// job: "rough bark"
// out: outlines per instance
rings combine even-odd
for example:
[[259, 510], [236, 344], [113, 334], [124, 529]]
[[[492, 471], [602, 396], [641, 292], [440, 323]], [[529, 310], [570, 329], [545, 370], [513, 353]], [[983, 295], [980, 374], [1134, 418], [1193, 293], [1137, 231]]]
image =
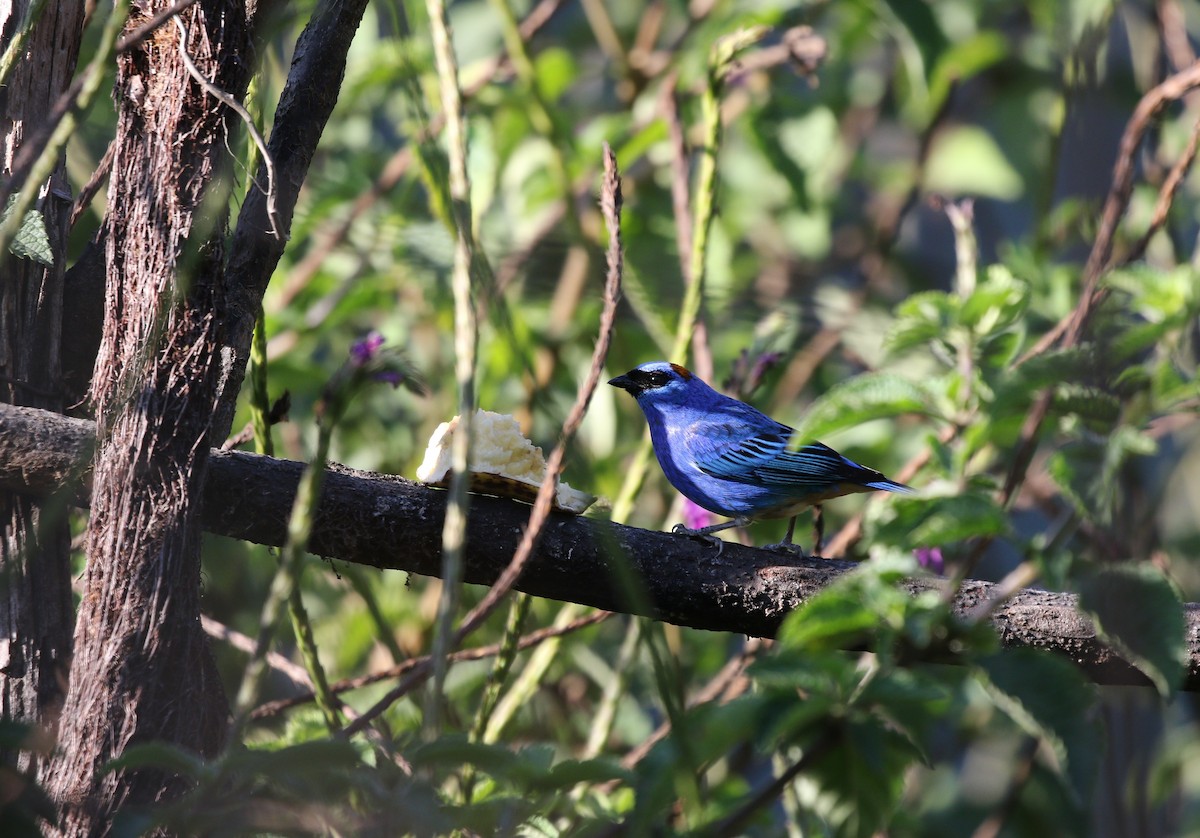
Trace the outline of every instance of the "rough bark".
[[[237, 117], [190, 76], [180, 53], [180, 33], [168, 23], [118, 59], [116, 87], [120, 107], [107, 213], [107, 279], [104, 328], [91, 389], [98, 420], [98, 437], [87, 534], [87, 570], [75, 637], [75, 657], [60, 731], [59, 753], [48, 788], [63, 807], [61, 831], [64, 835], [105, 835], [116, 809], [150, 803], [179, 792], [178, 780], [154, 771], [106, 772], [104, 765], [135, 743], [163, 740], [210, 757], [220, 749], [229, 710], [200, 624], [198, 499], [208, 461], [207, 437], [219, 376], [216, 326], [223, 314], [219, 292], [223, 268], [224, 199], [205, 203], [228, 159], [227, 136]], [[244, 94], [254, 59], [245, 3], [234, 0], [202, 0], [179, 15], [188, 31], [187, 49], [203, 76], [238, 99]], [[126, 31], [138, 26], [167, 3], [135, 3]]]
[[[646, 616], [695, 628], [771, 637], [786, 614], [855, 564], [823, 559], [795, 559], [773, 552], [727, 544], [719, 556], [711, 546], [691, 539], [566, 515], [555, 515], [517, 588], [536, 595]], [[398, 478], [338, 467], [327, 476], [310, 546], [317, 554], [358, 564], [435, 575], [440, 572], [440, 539], [445, 493]], [[274, 546], [281, 544], [303, 464], [240, 452], [213, 452], [204, 493], [203, 527], [210, 532]], [[1075, 596], [1066, 593], [1024, 590], [997, 610], [992, 619], [1005, 645], [1043, 648], [1067, 656], [1097, 683], [1146, 685], [1150, 681], [1100, 641], [1090, 620], [1079, 612]], [[0, 406], [0, 488], [22, 489], [38, 496], [61, 490], [79, 496], [87, 477], [74, 468], [86, 451], [91, 423], [36, 411]], [[509, 563], [528, 517], [529, 507], [509, 500], [477, 496], [473, 501], [467, 541], [465, 581], [489, 585]], [[1189, 661], [1183, 689], [1200, 692], [1200, 603], [1186, 608]], [[965, 615], [998, 594], [994, 584], [972, 580], [964, 584], [954, 604]], [[909, 582], [914, 592], [937, 581]]]
[[[0, 497], [0, 716], [55, 727], [64, 697], [74, 624], [70, 583], [70, 537], [65, 504], [41, 503], [6, 491]], [[0, 401], [61, 411], [64, 407], [59, 350], [62, 321], [65, 238], [71, 203], [61, 162], [48, 184], [23, 184], [19, 188], [40, 190], [36, 208], [43, 213], [52, 249], [58, 255], [52, 268], [0, 253]], [[77, 61], [84, 16], [83, 1], [46, 4], [0, 97], [0, 172], [11, 177], [16, 154], [28, 137], [37, 135], [42, 120], [70, 83]], [[0, 5], [0, 51], [7, 45], [33, 0]], [[25, 753], [21, 767], [44, 773], [46, 763], [30, 766], [31, 755]]]

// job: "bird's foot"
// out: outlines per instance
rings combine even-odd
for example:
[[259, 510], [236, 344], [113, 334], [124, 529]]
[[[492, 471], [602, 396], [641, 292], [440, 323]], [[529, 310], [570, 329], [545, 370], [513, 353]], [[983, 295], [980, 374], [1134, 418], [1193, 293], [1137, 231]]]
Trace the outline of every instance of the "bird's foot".
[[681, 523], [675, 525], [671, 530], [672, 534], [676, 534], [698, 539], [709, 543], [716, 547], [718, 556], [720, 556], [724, 546], [724, 541], [711, 533], [708, 528], [690, 529]]
[[780, 552], [784, 552], [802, 558], [809, 558], [808, 554], [806, 554], [801, 545], [787, 541], [777, 543], [768, 545], [764, 545], [762, 549]]

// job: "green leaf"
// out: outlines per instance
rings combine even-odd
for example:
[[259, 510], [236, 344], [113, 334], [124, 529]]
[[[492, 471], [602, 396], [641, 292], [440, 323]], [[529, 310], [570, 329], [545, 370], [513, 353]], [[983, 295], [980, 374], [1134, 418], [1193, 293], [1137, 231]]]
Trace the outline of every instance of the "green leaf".
[[924, 175], [923, 190], [930, 192], [941, 193], [952, 196], [973, 195], [1008, 201], [1017, 200], [1024, 191], [1024, 182], [990, 134], [977, 126], [961, 125], [948, 128], [939, 133], [934, 143]]
[[886, 510], [880, 510], [873, 534], [874, 540], [910, 550], [920, 547], [935, 547], [974, 537], [1003, 535], [1008, 529], [1008, 519], [989, 492], [977, 489], [970, 489], [957, 494], [927, 497], [899, 497], [889, 503]]
[[905, 737], [893, 730], [884, 720], [869, 716], [844, 722], [839, 742], [802, 775], [809, 781], [798, 787], [801, 805], [814, 811], [834, 825], [834, 834], [845, 836], [873, 836], [883, 830], [899, 802], [907, 768], [922, 757]]
[[987, 271], [984, 279], [963, 303], [961, 310], [961, 321], [980, 335], [988, 335], [1008, 329], [1019, 319], [1027, 307], [1029, 291], [1027, 284], [1016, 279], [1006, 267], [994, 264]]
[[[46, 267], [53, 267], [54, 256], [43, 214], [36, 210], [28, 210], [25, 215], [19, 228], [9, 248], [10, 252], [17, 257], [31, 259]], [[7, 221], [17, 200], [17, 195], [11, 195], [1, 216], [0, 223]]]
[[272, 778], [275, 782], [327, 776], [338, 769], [350, 769], [362, 762], [353, 741], [322, 739], [303, 742], [283, 748], [251, 748], [233, 752], [225, 758], [225, 768], [239, 773]]
[[942, 291], [928, 291], [912, 295], [896, 307], [897, 320], [885, 339], [885, 345], [896, 353], [919, 346], [923, 347], [933, 341], [942, 341], [946, 339], [949, 331], [959, 324], [959, 309], [961, 302], [958, 298]]
[[1069, 661], [1039, 650], [1029, 649], [1005, 649], [981, 661], [981, 667], [988, 677], [989, 692], [1003, 710], [1028, 732], [1047, 741], [1054, 750], [1074, 793], [1080, 801], [1086, 801], [1094, 784], [1103, 750], [1103, 730], [1096, 712], [1096, 690]]
[[894, 728], [908, 739], [910, 743], [921, 755], [922, 760], [928, 764], [930, 760], [928, 744], [941, 734], [947, 714], [952, 708], [954, 686], [961, 677], [962, 668], [939, 667], [932, 676], [921, 669], [896, 669], [872, 681], [865, 692], [864, 699], [870, 702], [880, 716], [891, 721]]
[[854, 377], [832, 388], [814, 402], [797, 426], [791, 445], [795, 448], [836, 431], [855, 426], [867, 421], [910, 413], [937, 415], [932, 398], [921, 386], [892, 374], [882, 373], [871, 373]]
[[1146, 675], [1163, 696], [1170, 696], [1178, 687], [1184, 675], [1187, 656], [1186, 629], [1183, 604], [1175, 587], [1157, 568], [1145, 563], [1126, 563], [1107, 567], [1086, 579], [1080, 589], [1080, 607], [1094, 617], [1100, 636]]
[[455, 769], [464, 764], [470, 764], [482, 771], [498, 776], [504, 776], [516, 766], [521, 758], [505, 746], [471, 742], [464, 736], [445, 736], [419, 746], [407, 756], [414, 767], [430, 767]]
[[146, 768], [161, 769], [194, 779], [199, 778], [208, 772], [205, 762], [194, 754], [182, 748], [159, 742], [152, 742], [132, 746], [126, 749], [121, 756], [107, 763], [104, 769], [105, 773]]
[[929, 114], [936, 113], [950, 90], [952, 84], [968, 79], [1002, 60], [1008, 53], [1008, 44], [998, 31], [982, 31], [943, 50], [930, 74], [929, 87], [929, 101], [926, 107]]
[[1093, 426], [1094, 430], [1105, 431], [1120, 418], [1121, 404], [1116, 397], [1100, 390], [1072, 383], [1063, 383], [1056, 387], [1053, 413], [1057, 415], [1074, 415]]
[[922, 0], [887, 0], [887, 5], [910, 34], [920, 54], [923, 66], [922, 70], [927, 80], [931, 77], [943, 54], [950, 44], [949, 40], [940, 27], [930, 6]]
[[1074, 441], [1066, 444], [1051, 454], [1047, 462], [1047, 470], [1053, 480], [1082, 517], [1091, 520], [1097, 517], [1101, 511], [1096, 508], [1095, 488], [1099, 485], [1100, 463], [1100, 452], [1093, 442]]
[[546, 103], [553, 103], [565, 93], [575, 81], [579, 74], [579, 68], [575, 56], [568, 50], [558, 47], [549, 47], [544, 49], [537, 55], [535, 63], [537, 86]]
[[816, 650], [843, 648], [850, 641], [866, 639], [878, 623], [876, 615], [861, 603], [831, 587], [803, 605], [786, 618], [777, 635], [777, 641], [785, 648]]
[[618, 762], [608, 759], [601, 758], [588, 760], [563, 760], [553, 766], [549, 772], [531, 780], [530, 785], [536, 789], [547, 790], [568, 789], [580, 783], [600, 783], [612, 780], [631, 781], [633, 777], [632, 772], [622, 768]]
[[558, 838], [562, 833], [550, 820], [540, 815], [534, 814], [524, 823], [517, 827], [516, 834], [519, 838]]

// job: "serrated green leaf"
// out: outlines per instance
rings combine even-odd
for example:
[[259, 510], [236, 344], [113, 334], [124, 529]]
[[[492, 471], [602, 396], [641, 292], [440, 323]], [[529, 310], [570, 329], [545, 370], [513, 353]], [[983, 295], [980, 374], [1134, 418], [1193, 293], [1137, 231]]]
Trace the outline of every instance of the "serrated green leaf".
[[530, 815], [528, 820], [517, 827], [516, 834], [519, 838], [559, 838], [561, 832], [550, 820], [540, 815]]
[[1094, 492], [1099, 483], [1100, 453], [1095, 444], [1089, 442], [1075, 441], [1066, 444], [1051, 454], [1047, 461], [1047, 471], [1056, 484], [1082, 517], [1091, 520], [1096, 513]]
[[870, 420], [912, 413], [936, 415], [932, 397], [919, 385], [894, 375], [883, 373], [872, 373], [854, 377], [832, 388], [815, 401], [798, 424], [791, 445], [795, 448], [842, 429], [852, 427]]
[[883, 720], [868, 716], [844, 722], [839, 742], [814, 764], [804, 775], [808, 781], [800, 787], [801, 805], [817, 813], [834, 827], [834, 834], [845, 836], [870, 836], [878, 834], [893, 814], [903, 789], [905, 772], [920, 756], [907, 739], [890, 728]]
[[1029, 393], [1065, 381], [1074, 380], [1095, 370], [1096, 365], [1094, 348], [1085, 347], [1062, 350], [1052, 350], [1029, 359], [1012, 375], [1014, 393]]
[[1190, 309], [1197, 303], [1197, 271], [1192, 265], [1184, 264], [1168, 270], [1161, 270], [1145, 265], [1136, 265], [1123, 269], [1110, 272], [1103, 281], [1106, 286], [1126, 292], [1135, 310], [1151, 321], [1175, 321], [1181, 317], [1187, 317]]
[[876, 712], [893, 723], [896, 730], [906, 737], [925, 763], [930, 763], [927, 743], [937, 734], [951, 708], [953, 695], [949, 682], [956, 683], [962, 670], [943, 668], [935, 678], [918, 671], [897, 669], [873, 680], [862, 698], [873, 706]]
[[1120, 417], [1121, 403], [1116, 397], [1108, 393], [1074, 384], [1063, 383], [1056, 388], [1053, 410], [1056, 415], [1075, 415], [1092, 424], [1100, 427], [1111, 425]]
[[1006, 267], [994, 265], [989, 268], [984, 279], [963, 303], [961, 309], [961, 321], [980, 335], [987, 335], [1007, 329], [1015, 323], [1027, 307], [1029, 290], [1026, 284], [1016, 279]]
[[[46, 267], [52, 267], [54, 263], [54, 256], [43, 214], [36, 210], [28, 210], [9, 247], [10, 252], [17, 257], [31, 259]], [[17, 200], [17, 194], [9, 198], [0, 220], [0, 224], [6, 221], [11, 213]]]
[[1080, 607], [1094, 617], [1100, 636], [1147, 676], [1164, 697], [1173, 694], [1183, 679], [1187, 655], [1186, 628], [1183, 605], [1175, 587], [1157, 568], [1145, 563], [1127, 563], [1107, 567], [1085, 579], [1080, 589]]
[[896, 307], [896, 320], [885, 339], [885, 344], [892, 352], [899, 352], [919, 346], [924, 346], [934, 340], [945, 340], [950, 330], [958, 324], [960, 300], [956, 297], [941, 291], [927, 291], [910, 296]]
[[877, 541], [910, 550], [922, 547], [937, 547], [973, 537], [1001, 535], [1008, 530], [1007, 516], [987, 491], [972, 489], [958, 494], [918, 498], [900, 497], [889, 503], [886, 514], [880, 514], [872, 537]]
[[1007, 531], [1008, 523], [1004, 512], [990, 496], [975, 492], [938, 499], [932, 502], [922, 521], [910, 531], [913, 546], [938, 546], [974, 537], [997, 536]]
[[807, 602], [787, 617], [777, 634], [776, 641], [785, 649], [823, 650], [841, 648], [850, 641], [865, 639], [877, 624], [877, 616], [860, 602], [831, 586]]
[[1095, 712], [1096, 690], [1070, 662], [1042, 651], [1031, 649], [1005, 649], [979, 662], [990, 682], [989, 692], [1005, 712], [1030, 733], [1046, 740], [1054, 750], [1074, 793], [1080, 801], [1086, 801], [1094, 784], [1103, 750], [1103, 729]]

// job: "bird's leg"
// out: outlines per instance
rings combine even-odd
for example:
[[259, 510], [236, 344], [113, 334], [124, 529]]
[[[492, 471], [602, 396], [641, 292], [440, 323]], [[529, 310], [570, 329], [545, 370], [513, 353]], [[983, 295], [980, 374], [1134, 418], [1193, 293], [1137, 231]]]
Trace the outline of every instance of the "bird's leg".
[[677, 524], [670, 530], [674, 534], [678, 534], [690, 537], [698, 537], [717, 546], [718, 556], [723, 549], [724, 542], [712, 533], [732, 528], [745, 526], [752, 520], [747, 517], [737, 517], [728, 521], [696, 529], [687, 528], [683, 523]]
[[806, 556], [801, 546], [796, 544], [792, 541], [798, 516], [792, 516], [789, 520], [787, 532], [783, 541], [776, 544], [766, 545], [764, 549], [778, 550], [793, 553], [797, 553], [802, 557]]
[[823, 548], [824, 522], [823, 517], [823, 508], [820, 504], [813, 506], [814, 545], [813, 555], [820, 556]]

